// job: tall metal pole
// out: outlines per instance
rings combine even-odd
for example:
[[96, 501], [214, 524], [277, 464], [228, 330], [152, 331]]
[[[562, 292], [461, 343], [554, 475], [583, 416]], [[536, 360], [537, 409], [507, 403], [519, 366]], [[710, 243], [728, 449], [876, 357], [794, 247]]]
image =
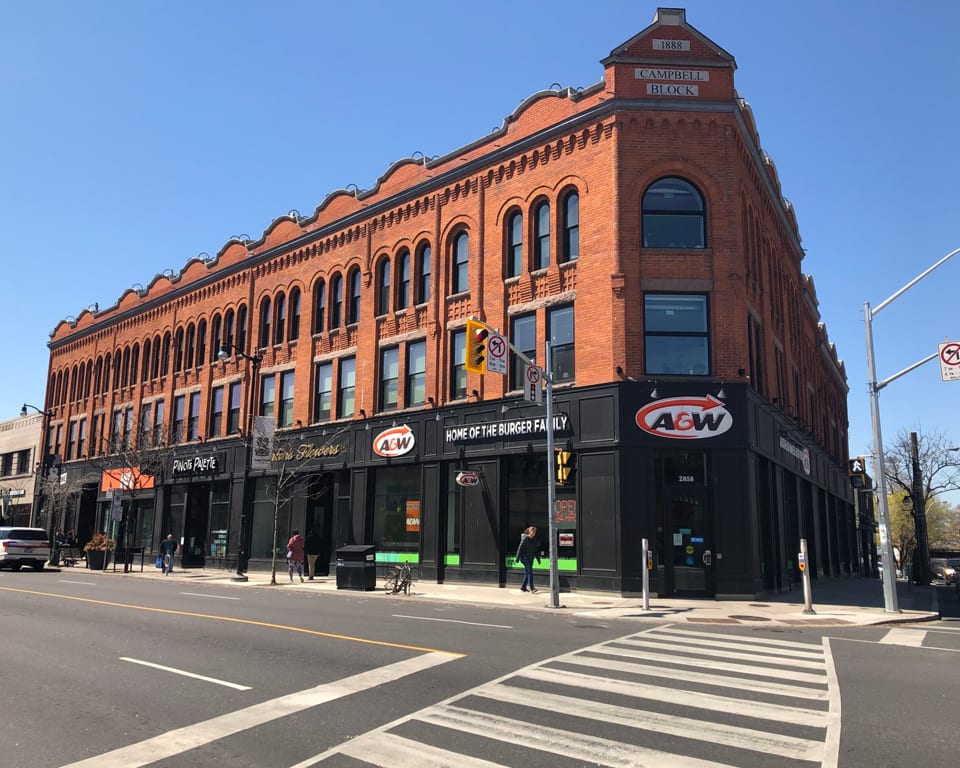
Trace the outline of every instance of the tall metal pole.
[[550, 577], [550, 607], [559, 608], [558, 542], [555, 503], [555, 487], [556, 473], [554, 449], [553, 400], [551, 343], [547, 340], [545, 346], [545, 370], [546, 400], [548, 489], [548, 518]]
[[866, 346], [872, 426], [874, 476], [878, 485], [878, 522], [883, 565], [882, 576], [885, 610], [889, 612], [899, 612], [895, 578], [895, 565], [889, 533], [889, 523], [886, 480], [884, 473], [884, 462], [879, 405], [879, 391], [876, 378], [876, 371], [872, 325], [873, 314], [869, 302], [865, 302], [864, 308], [866, 335]]

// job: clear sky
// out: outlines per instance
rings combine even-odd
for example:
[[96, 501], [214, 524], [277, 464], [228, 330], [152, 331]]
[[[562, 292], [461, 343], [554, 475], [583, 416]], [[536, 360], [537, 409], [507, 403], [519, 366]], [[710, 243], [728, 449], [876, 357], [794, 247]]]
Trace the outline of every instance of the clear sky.
[[[23, 401], [43, 406], [50, 330], [90, 305], [112, 306], [126, 289], [204, 253], [214, 255], [233, 234], [258, 238], [273, 219], [295, 209], [307, 216], [332, 191], [354, 184], [366, 190], [394, 162], [415, 153], [441, 156], [492, 132], [527, 96], [553, 85], [583, 87], [602, 80], [600, 60], [651, 22], [657, 3], [619, 0], [533, 2], [525, 0], [371, 2], [205, 0], [1, 0], [0, 16], [0, 232], [3, 238], [3, 374], [0, 378], [0, 419], [16, 416]], [[736, 89], [753, 107], [763, 149], [774, 159], [784, 194], [795, 207], [806, 256], [802, 269], [815, 280], [822, 318], [849, 376], [850, 455], [869, 453], [871, 441], [863, 315], [864, 301], [877, 305], [960, 245], [959, 49], [960, 2], [863, 0], [785, 2], [698, 0], [685, 3], [688, 21], [736, 58]], [[879, 381], [936, 351], [938, 342], [960, 339], [960, 254], [881, 311], [874, 323]], [[880, 395], [885, 445], [902, 429], [942, 433], [960, 447], [960, 382], [943, 382], [936, 360], [893, 382]]]

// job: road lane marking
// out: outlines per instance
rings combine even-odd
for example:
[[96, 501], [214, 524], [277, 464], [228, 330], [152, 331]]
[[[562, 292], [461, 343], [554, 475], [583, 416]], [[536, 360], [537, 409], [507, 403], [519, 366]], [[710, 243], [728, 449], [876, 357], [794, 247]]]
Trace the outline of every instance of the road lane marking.
[[512, 625], [504, 625], [457, 620], [432, 617], [427, 617], [408, 615], [394, 614], [393, 617], [417, 620], [442, 622], [494, 628], [513, 629]]
[[198, 723], [169, 731], [143, 741], [73, 763], [62, 768], [136, 768], [173, 757], [193, 749], [287, 716], [302, 713], [307, 709], [350, 695], [375, 688], [405, 677], [451, 661], [458, 657], [441, 651], [419, 655], [391, 664], [263, 702]]
[[0, 587], [0, 591], [33, 595], [141, 611], [247, 625], [292, 632], [314, 636], [423, 653], [447, 654], [455, 658], [463, 657], [463, 653], [358, 637], [287, 625], [275, 624], [256, 620], [207, 614], [113, 602], [69, 595], [8, 587]]
[[[383, 768], [422, 768], [426, 765], [437, 766], [455, 766], [459, 768], [503, 768], [503, 764], [490, 762], [482, 759], [450, 751], [439, 747], [408, 739], [394, 734], [378, 733], [366, 739], [361, 743], [351, 742], [341, 753], [365, 763], [379, 766]], [[304, 767], [314, 763], [299, 764]]]
[[922, 647], [923, 641], [926, 635], [926, 630], [920, 630], [892, 628], [878, 642], [882, 644], [891, 644], [914, 647]]
[[120, 660], [195, 679], [220, 685], [242, 691], [252, 690], [251, 686], [246, 686], [190, 672], [183, 670], [146, 661], [127, 657], [119, 657]]
[[62, 583], [79, 585], [92, 586], [96, 586], [96, 582], [89, 582], [77, 581], [65, 580], [61, 579], [60, 582]]
[[726, 659], [753, 662], [809, 669], [822, 669], [822, 655], [816, 660], [781, 657], [769, 654], [742, 653], [732, 651], [728, 649], [717, 649], [700, 646], [696, 647], [688, 647], [674, 642], [672, 638], [659, 641], [631, 639], [617, 641], [620, 644], [662, 651], [672, 651], [678, 658], [684, 654], [689, 654], [693, 657], [717, 657]]
[[199, 593], [190, 593], [182, 592], [179, 594], [186, 596], [192, 596], [208, 598], [214, 599], [235, 600], [239, 600], [240, 598], [231, 596], [227, 596], [215, 595]]

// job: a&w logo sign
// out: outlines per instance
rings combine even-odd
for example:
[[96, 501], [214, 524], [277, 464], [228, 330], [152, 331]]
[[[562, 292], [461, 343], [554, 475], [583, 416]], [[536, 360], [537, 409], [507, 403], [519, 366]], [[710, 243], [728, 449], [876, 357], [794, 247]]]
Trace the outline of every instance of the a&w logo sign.
[[415, 444], [414, 433], [408, 425], [404, 424], [396, 427], [392, 427], [379, 433], [373, 440], [373, 450], [377, 455], [385, 457], [395, 457], [404, 455], [411, 451]]
[[722, 401], [710, 395], [705, 396], [677, 397], [654, 401], [637, 411], [635, 418], [637, 426], [647, 433], [661, 437], [675, 439], [704, 439], [724, 433], [732, 427], [733, 422], [732, 415], [726, 409]]

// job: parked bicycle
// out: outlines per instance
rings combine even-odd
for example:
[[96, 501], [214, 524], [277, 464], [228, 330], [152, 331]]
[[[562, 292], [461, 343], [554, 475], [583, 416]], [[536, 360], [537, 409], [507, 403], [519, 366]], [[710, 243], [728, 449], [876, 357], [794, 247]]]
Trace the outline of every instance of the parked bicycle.
[[413, 582], [413, 577], [412, 570], [409, 563], [404, 562], [390, 568], [387, 572], [384, 578], [384, 589], [389, 594], [397, 594], [402, 593], [409, 595]]

